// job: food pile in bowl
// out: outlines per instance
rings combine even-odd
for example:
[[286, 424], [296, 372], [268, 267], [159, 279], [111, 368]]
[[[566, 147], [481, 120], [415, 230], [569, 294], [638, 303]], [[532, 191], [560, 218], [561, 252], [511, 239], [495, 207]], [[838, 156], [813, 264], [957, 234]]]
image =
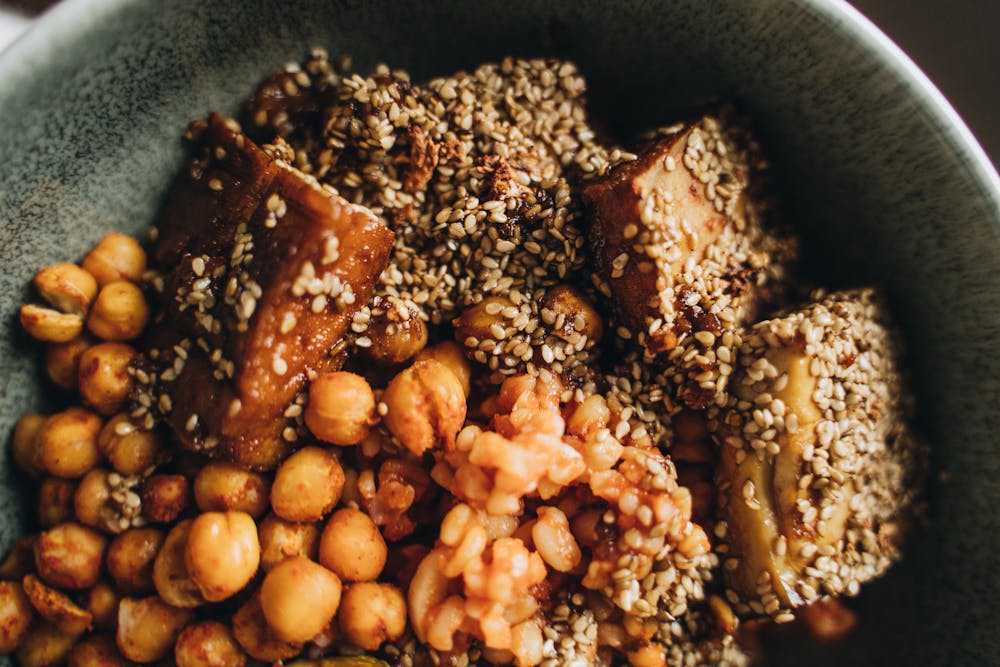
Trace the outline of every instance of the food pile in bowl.
[[80, 261], [43, 268], [34, 278], [39, 300], [21, 308], [21, 325], [45, 345], [45, 373], [73, 404], [55, 415], [25, 414], [13, 434], [14, 461], [39, 482], [38, 533], [20, 540], [0, 568], [0, 650], [17, 653], [21, 664], [231, 666], [263, 663], [323, 667], [371, 665], [745, 665], [753, 628], [803, 618], [823, 628], [848, 614], [831, 600], [853, 595], [892, 565], [919, 512], [927, 446], [907, 427], [911, 409], [897, 337], [882, 299], [872, 287], [827, 293], [796, 276], [797, 244], [770, 195], [768, 165], [745, 120], [724, 105], [647, 134], [632, 152], [609, 144], [587, 120], [583, 79], [571, 62], [509, 59], [420, 84], [382, 65], [369, 76], [350, 74], [318, 51], [272, 75], [253, 94], [243, 123], [214, 114], [188, 128], [192, 156], [176, 179], [147, 245], [111, 232]]

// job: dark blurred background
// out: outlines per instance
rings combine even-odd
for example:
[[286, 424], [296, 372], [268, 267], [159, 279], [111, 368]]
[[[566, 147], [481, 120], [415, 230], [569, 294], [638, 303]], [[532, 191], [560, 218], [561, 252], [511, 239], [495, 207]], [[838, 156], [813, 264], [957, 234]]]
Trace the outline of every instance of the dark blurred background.
[[[852, 4], [890, 36], [927, 74], [963, 117], [995, 164], [1000, 163], [1000, 120], [996, 119], [996, 109], [1000, 102], [1000, 67], [997, 62], [1000, 50], [997, 46], [1000, 26], [1000, 0], [851, 0]], [[32, 19], [52, 4], [52, 0], [0, 0], [0, 50], [28, 25]]]

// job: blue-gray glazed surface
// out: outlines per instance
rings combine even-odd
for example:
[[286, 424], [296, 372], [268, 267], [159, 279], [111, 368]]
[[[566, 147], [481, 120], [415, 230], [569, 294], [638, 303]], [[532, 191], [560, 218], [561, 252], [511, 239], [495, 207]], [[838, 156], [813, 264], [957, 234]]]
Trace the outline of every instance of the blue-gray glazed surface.
[[[788, 215], [804, 239], [812, 274], [830, 285], [885, 284], [906, 334], [922, 426], [935, 445], [929, 526], [885, 579], [867, 587], [856, 603], [862, 623], [847, 644], [820, 648], [794, 638], [767, 647], [767, 665], [979, 665], [1000, 663], [1000, 543], [997, 510], [1000, 503], [1000, 195], [995, 174], [951, 111], [889, 44], [844, 5], [816, 0], [748, 0], [423, 2], [176, 0], [170, 3], [69, 0], [0, 59], [0, 432], [7, 434], [20, 412], [54, 404], [37, 371], [38, 349], [20, 331], [15, 317], [36, 268], [79, 256], [112, 228], [138, 233], [150, 223], [183, 153], [180, 136], [187, 120], [215, 109], [234, 112], [261, 76], [317, 45], [352, 54], [360, 70], [382, 60], [422, 78], [512, 54], [574, 58], [589, 80], [592, 113], [621, 136], [677, 118], [711, 96], [732, 97], [753, 115], [780, 176]], [[0, 547], [8, 548], [24, 527], [34, 502], [5, 457], [0, 464]]]

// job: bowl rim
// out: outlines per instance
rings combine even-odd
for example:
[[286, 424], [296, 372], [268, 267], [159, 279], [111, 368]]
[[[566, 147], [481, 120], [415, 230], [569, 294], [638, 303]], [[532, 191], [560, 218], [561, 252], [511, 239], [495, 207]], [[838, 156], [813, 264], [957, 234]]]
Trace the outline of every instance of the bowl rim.
[[[856, 40], [856, 46], [867, 56], [877, 60], [917, 103], [927, 115], [933, 128], [955, 152], [977, 186], [992, 215], [991, 224], [1000, 231], [1000, 177], [995, 166], [965, 122], [943, 94], [913, 60], [879, 28], [846, 0], [784, 0], [812, 14], [846, 39]], [[52, 57], [52, 45], [58, 44], [65, 48], [81, 38], [92, 26], [107, 19], [135, 0], [62, 0], [49, 8], [23, 33], [0, 52], [0, 98], [14, 93], [25, 78], [30, 77], [35, 67]]]

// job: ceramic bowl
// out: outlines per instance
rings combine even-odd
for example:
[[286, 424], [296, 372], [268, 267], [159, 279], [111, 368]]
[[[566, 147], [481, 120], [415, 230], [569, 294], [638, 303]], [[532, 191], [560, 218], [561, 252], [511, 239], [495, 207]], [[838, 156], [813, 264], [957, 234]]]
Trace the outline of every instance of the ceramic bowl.
[[[846, 4], [830, 0], [572, 0], [480, 2], [356, 0], [206, 1], [66, 0], [0, 58], [0, 431], [6, 435], [20, 412], [58, 402], [38, 376], [38, 349], [18, 328], [15, 317], [36, 268], [77, 257], [109, 229], [139, 233], [153, 218], [169, 180], [182, 159], [181, 133], [187, 120], [213, 109], [234, 112], [261, 76], [319, 44], [336, 53], [350, 53], [361, 70], [385, 60], [420, 79], [511, 54], [574, 58], [590, 81], [591, 108], [619, 137], [676, 119], [710, 97], [734, 98], [755, 120], [778, 172], [789, 218], [802, 235], [811, 272], [829, 285], [885, 284], [906, 336], [923, 429], [935, 443], [929, 527], [907, 547], [905, 560], [856, 599], [861, 625], [846, 644], [820, 648], [793, 637], [767, 647], [767, 665], [980, 665], [1000, 657], [1000, 524], [1000, 437], [1000, 181], [970, 134], [939, 93], [889, 40]], [[0, 464], [0, 547], [7, 549], [26, 526], [33, 502], [6, 457]]]

